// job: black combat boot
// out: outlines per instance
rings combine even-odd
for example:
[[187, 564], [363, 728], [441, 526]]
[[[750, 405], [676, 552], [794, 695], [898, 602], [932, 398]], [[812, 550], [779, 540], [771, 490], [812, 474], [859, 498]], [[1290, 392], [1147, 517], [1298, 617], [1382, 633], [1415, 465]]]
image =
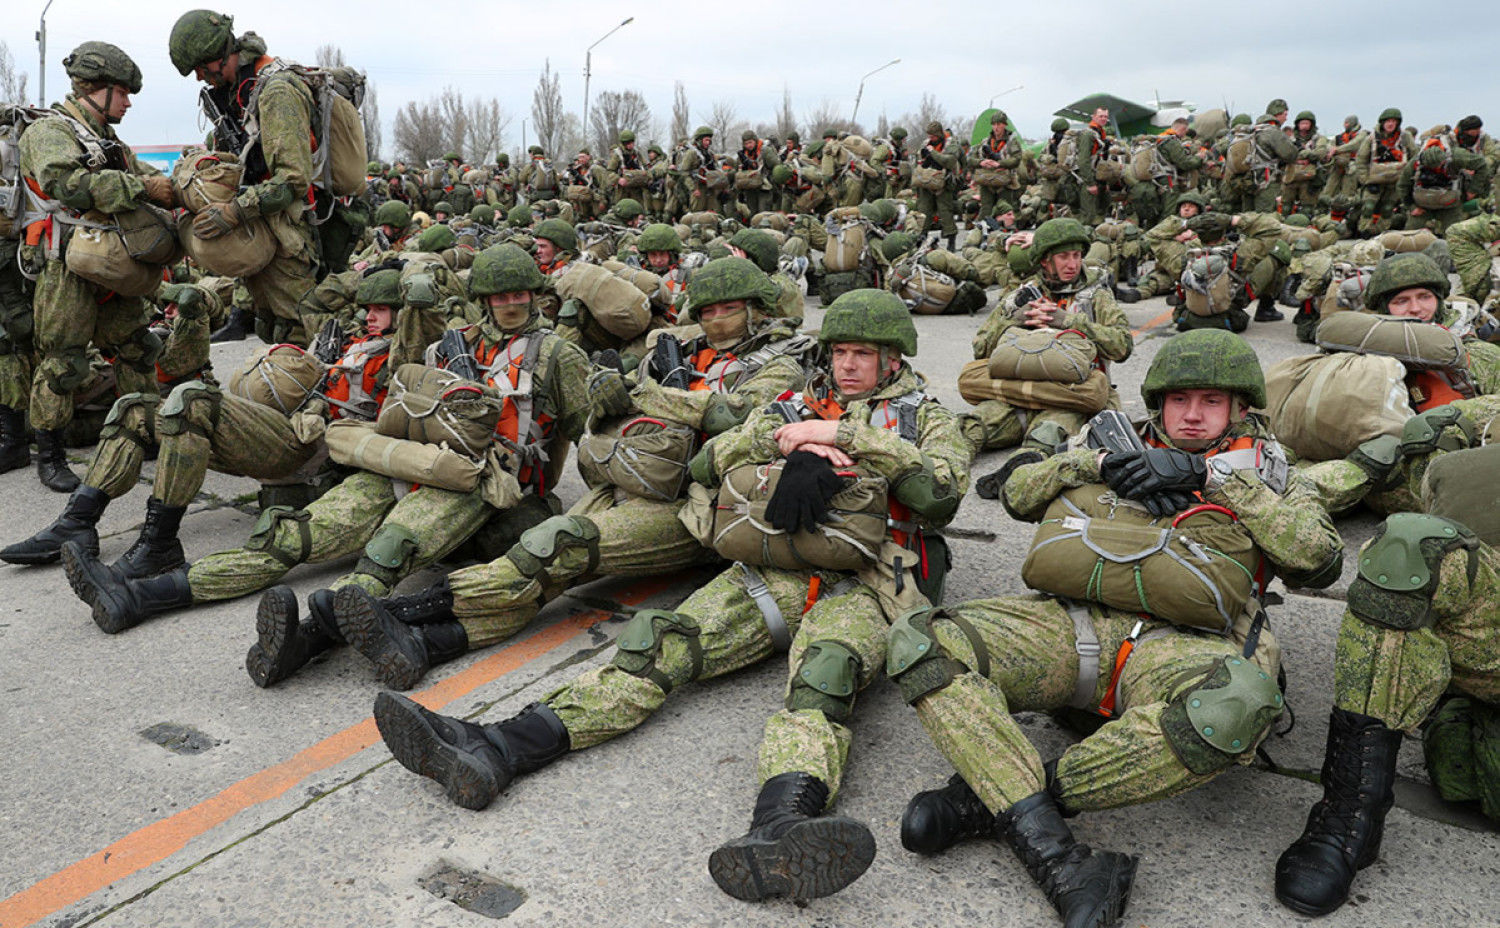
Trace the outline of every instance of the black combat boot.
[[211, 343], [218, 343], [245, 340], [254, 328], [255, 317], [252, 312], [238, 308], [234, 308], [223, 326], [213, 332], [210, 338]]
[[1284, 314], [1275, 308], [1275, 294], [1266, 294], [1259, 297], [1257, 304], [1257, 308], [1254, 318], [1254, 322], [1272, 322], [1279, 321], [1284, 318]]
[[1012, 454], [1001, 467], [989, 474], [977, 479], [974, 485], [976, 495], [986, 499], [999, 499], [1004, 485], [1014, 471], [1022, 466], [1046, 460], [1047, 456], [1044, 452], [1034, 449], [1022, 449]]
[[69, 542], [63, 546], [63, 559], [71, 583], [88, 591], [85, 601], [91, 603], [94, 622], [106, 633], [114, 634], [135, 626], [150, 617], [175, 609], [192, 605], [193, 600], [187, 574], [187, 564], [142, 580], [120, 578], [110, 567], [88, 553], [76, 542]]
[[994, 826], [994, 815], [986, 808], [961, 775], [955, 773], [944, 787], [918, 793], [909, 801], [901, 821], [901, 839], [903, 847], [912, 852], [926, 854], [937, 854], [963, 841], [992, 835]]
[[113, 570], [123, 578], [142, 578], [152, 576], [185, 563], [184, 551], [178, 537], [180, 522], [186, 510], [186, 506], [168, 506], [153, 496], [147, 501], [145, 522], [135, 542], [112, 566]]
[[468, 653], [468, 638], [463, 626], [453, 618], [451, 592], [445, 580], [430, 588], [412, 595], [379, 599], [357, 586], [343, 587], [335, 593], [333, 610], [341, 635], [375, 665], [377, 675], [383, 684], [395, 689], [409, 689], [422, 679], [431, 667]]
[[1379, 720], [1335, 707], [1332, 711], [1322, 774], [1323, 798], [1312, 807], [1303, 834], [1278, 858], [1275, 874], [1275, 897], [1289, 908], [1304, 915], [1317, 916], [1333, 912], [1346, 901], [1356, 872], [1372, 864], [1379, 854], [1385, 817], [1393, 803], [1396, 762], [1402, 736]]
[[543, 703], [533, 703], [507, 721], [483, 726], [430, 711], [402, 695], [386, 691], [377, 696], [373, 713], [381, 735], [396, 760], [408, 769], [442, 784], [449, 799], [464, 808], [483, 809], [519, 775], [534, 772], [565, 754], [571, 745], [568, 732], [552, 710]]
[[297, 598], [289, 587], [279, 584], [264, 593], [257, 607], [257, 642], [251, 646], [246, 655], [246, 669], [253, 682], [263, 688], [270, 687], [292, 675], [314, 657], [342, 643], [332, 617], [332, 590], [318, 590], [308, 598], [311, 619], [299, 623]]
[[71, 493], [79, 487], [80, 479], [67, 467], [66, 454], [62, 438], [63, 432], [62, 428], [52, 430], [37, 430], [35, 435], [38, 452], [37, 459], [38, 474], [42, 484], [53, 491], [63, 493]]
[[96, 526], [110, 500], [102, 490], [82, 484], [70, 496], [63, 511], [55, 521], [29, 538], [0, 550], [0, 560], [13, 564], [34, 565], [54, 563], [60, 558], [63, 545], [69, 541], [76, 541], [91, 555], [98, 556], [99, 542]]
[[833, 894], [858, 879], [873, 861], [876, 849], [873, 836], [865, 825], [848, 817], [823, 815], [830, 789], [823, 781], [807, 773], [791, 772], [774, 776], [762, 785], [748, 834], [718, 847], [709, 858], [709, 872], [719, 887], [731, 896], [748, 901], [760, 901], [768, 897], [789, 895], [799, 901]]
[[1062, 918], [1066, 928], [1106, 928], [1116, 923], [1126, 907], [1138, 861], [1136, 857], [1110, 851], [1097, 852], [1075, 840], [1049, 792], [1041, 791], [1022, 800], [995, 818], [995, 826]]
[[1143, 297], [1142, 292], [1136, 287], [1120, 284], [1115, 286], [1115, 295], [1118, 301], [1122, 303], [1131, 304], [1139, 302]]
[[6, 406], [0, 406], [0, 474], [27, 467], [31, 464], [30, 441], [26, 431], [24, 416], [20, 410]]

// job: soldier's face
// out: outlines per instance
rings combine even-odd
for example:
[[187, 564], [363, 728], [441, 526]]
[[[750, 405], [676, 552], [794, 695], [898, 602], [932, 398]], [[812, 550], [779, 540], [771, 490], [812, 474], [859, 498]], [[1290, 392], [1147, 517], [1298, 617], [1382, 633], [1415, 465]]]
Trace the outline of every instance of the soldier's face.
[[1313, 125], [1312, 121], [1304, 119], [1297, 121], [1296, 126], [1298, 132], [1304, 135], [1312, 131]]
[[1070, 282], [1078, 277], [1083, 264], [1083, 252], [1077, 249], [1056, 252], [1040, 262], [1042, 268], [1050, 278], [1065, 283]]
[[1382, 132], [1386, 135], [1394, 134], [1398, 129], [1400, 125], [1400, 121], [1394, 118], [1389, 118], [1381, 122]]
[[1092, 125], [1100, 127], [1107, 125], [1109, 118], [1109, 109], [1101, 107], [1095, 110], [1090, 121]]
[[110, 85], [99, 89], [88, 95], [89, 99], [93, 101], [107, 123], [112, 124], [118, 124], [132, 104], [130, 90], [122, 85]]
[[647, 251], [647, 259], [649, 264], [654, 268], [660, 270], [664, 270], [670, 267], [674, 263], [675, 255], [673, 252], [665, 250]]
[[1200, 211], [1199, 207], [1196, 203], [1188, 202], [1184, 202], [1179, 204], [1177, 212], [1180, 218], [1188, 219], [1198, 215]]
[[552, 263], [555, 259], [557, 255], [557, 249], [554, 243], [546, 239], [537, 239], [534, 248], [535, 258], [540, 265], [544, 265]]
[[899, 356], [888, 361], [886, 369], [882, 370], [880, 362], [881, 352], [879, 346], [861, 342], [835, 343], [832, 347], [832, 372], [839, 391], [848, 396], [860, 395], [874, 390], [883, 375], [899, 370], [900, 362]]
[[532, 293], [527, 291], [490, 294], [485, 299], [495, 324], [503, 331], [514, 331], [522, 327], [530, 318], [532, 303]]
[[235, 52], [225, 58], [203, 63], [195, 68], [195, 76], [202, 82], [212, 87], [223, 87], [228, 85], [234, 78], [238, 70], [239, 62], [239, 54]]
[[1187, 448], [1204, 448], [1223, 435], [1228, 428], [1234, 405], [1232, 395], [1225, 391], [1213, 389], [1189, 389], [1165, 393], [1162, 403], [1162, 426], [1169, 438]]
[[366, 307], [365, 327], [367, 335], [376, 336], [381, 335], [390, 330], [394, 316], [394, 312], [391, 306], [386, 304], [374, 304]]
[[733, 300], [706, 305], [698, 311], [700, 324], [710, 344], [717, 349], [730, 347], [744, 339], [748, 331], [749, 309], [746, 300]]
[[1419, 319], [1425, 322], [1431, 322], [1438, 309], [1440, 301], [1438, 295], [1424, 287], [1415, 287], [1401, 291], [1389, 299], [1386, 312], [1390, 315]]

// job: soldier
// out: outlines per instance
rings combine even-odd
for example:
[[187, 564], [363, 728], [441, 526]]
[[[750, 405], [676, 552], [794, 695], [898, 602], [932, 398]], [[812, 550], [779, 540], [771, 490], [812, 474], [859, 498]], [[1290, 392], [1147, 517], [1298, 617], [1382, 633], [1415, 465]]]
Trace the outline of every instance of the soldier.
[[745, 129], [742, 134], [742, 145], [736, 154], [736, 178], [735, 185], [740, 201], [751, 216], [771, 208], [773, 194], [770, 185], [770, 176], [775, 167], [781, 163], [774, 146], [768, 146], [765, 140], [760, 139], [753, 129]]
[[1286, 167], [1298, 159], [1300, 149], [1283, 130], [1288, 110], [1287, 102], [1277, 97], [1268, 104], [1266, 112], [1257, 122], [1252, 138], [1252, 153], [1250, 157], [1250, 179], [1254, 188], [1253, 199], [1247, 204], [1245, 211], [1276, 214]]
[[621, 199], [645, 196], [650, 177], [646, 162], [636, 148], [636, 137], [633, 130], [621, 130], [617, 138], [617, 145], [611, 152], [605, 170], [607, 174], [614, 177], [614, 202], [617, 206]]
[[1326, 161], [1331, 147], [1328, 139], [1317, 133], [1316, 118], [1312, 111], [1302, 111], [1297, 114], [1290, 140], [1299, 151], [1298, 156], [1284, 168], [1278, 209], [1284, 217], [1299, 213], [1310, 213], [1317, 204], [1318, 191], [1324, 186], [1319, 182], [1318, 167]]
[[1491, 184], [1491, 165], [1484, 155], [1461, 144], [1455, 135], [1440, 133], [1425, 140], [1417, 156], [1402, 172], [1399, 183], [1401, 200], [1410, 202], [1406, 229], [1428, 228], [1443, 236], [1450, 226], [1479, 211], [1489, 199]]
[[[313, 91], [283, 60], [266, 55], [265, 43], [252, 32], [235, 38], [232, 17], [203, 9], [184, 13], [174, 25], [168, 42], [171, 61], [182, 76], [192, 73], [208, 87], [201, 98], [205, 115], [213, 125], [213, 145], [227, 151], [242, 152], [246, 168], [240, 193], [233, 200], [203, 209], [193, 220], [194, 235], [208, 240], [226, 235], [253, 217], [265, 218], [278, 242], [276, 254], [264, 269], [244, 280], [255, 302], [257, 334], [267, 343], [289, 342], [306, 346], [311, 336], [298, 315], [298, 304], [323, 273], [343, 270], [348, 256], [319, 255], [320, 236], [315, 235], [310, 221], [309, 190], [316, 190], [316, 205], [332, 209], [331, 193], [314, 187], [313, 139], [324, 130], [314, 128], [317, 105]], [[332, 243], [331, 227], [321, 232]]]
[[955, 194], [961, 162], [959, 155], [955, 153], [956, 145], [951, 145], [946, 131], [940, 122], [932, 121], [926, 127], [927, 140], [916, 156], [916, 166], [941, 172], [941, 188], [936, 190], [921, 188], [917, 191], [917, 209], [928, 217], [923, 233], [931, 233], [934, 227], [940, 227], [942, 236], [948, 238], [948, 250], [956, 250]]
[[1199, 243], [1196, 232], [1188, 227], [1188, 222], [1208, 207], [1209, 200], [1199, 191], [1188, 191], [1178, 197], [1174, 215], [1169, 216], [1145, 233], [1145, 239], [1151, 250], [1155, 263], [1152, 273], [1136, 288], [1122, 286], [1117, 289], [1121, 302], [1132, 303], [1142, 299], [1168, 294], [1169, 305], [1176, 305], [1178, 301], [1176, 289], [1184, 270], [1188, 251]]
[[[934, 854], [964, 838], [995, 835], [1009, 844], [1068, 925], [1113, 925], [1127, 902], [1137, 860], [1122, 853], [1094, 851], [1074, 840], [1064, 816], [1167, 798], [1204, 784], [1236, 763], [1248, 764], [1284, 707], [1277, 681], [1281, 650], [1265, 624], [1259, 597], [1273, 571], [1293, 585], [1320, 588], [1339, 578], [1343, 545], [1328, 517], [1290, 472], [1262, 417], [1247, 411], [1265, 405], [1265, 383], [1256, 354], [1241, 338], [1221, 330], [1200, 330], [1175, 337], [1157, 353], [1141, 389], [1151, 420], [1139, 428], [1135, 450], [1121, 450], [1133, 436], [1105, 438], [1016, 471], [1003, 489], [1007, 511], [1034, 523], [1059, 511], [1078, 511], [1072, 521], [1139, 525], [1143, 534], [1207, 508], [1233, 511], [1239, 521], [1234, 531], [1261, 572], [1256, 583], [1245, 582], [1213, 615], [1167, 617], [1170, 582], [1138, 594], [1154, 611], [1044, 594], [1003, 597], [907, 614], [891, 628], [887, 669], [938, 748], [959, 771], [947, 787], [914, 796], [901, 822], [904, 847]], [[1012, 718], [1012, 711], [1058, 709], [1066, 705], [1094, 712], [1107, 719], [1099, 729], [1046, 763]], [[1058, 553], [1073, 576], [1081, 572], [1072, 555]], [[1038, 572], [1048, 555], [1032, 549]]]
[[1101, 159], [1108, 154], [1113, 143], [1109, 133], [1110, 111], [1102, 105], [1093, 112], [1089, 123], [1075, 134], [1074, 161], [1068, 167], [1076, 180], [1078, 219], [1087, 226], [1097, 225], [1109, 211], [1110, 196], [1106, 185], [1095, 177], [1097, 167]]
[[979, 187], [980, 203], [978, 219], [985, 220], [995, 215], [995, 203], [1001, 198], [1018, 196], [1023, 188], [1020, 175], [1024, 152], [1020, 141], [1011, 136], [1006, 113], [996, 110], [990, 117], [991, 131], [984, 141], [969, 153], [968, 166], [974, 173], [975, 184]]
[[1351, 201], [1359, 199], [1359, 191], [1352, 165], [1359, 148], [1368, 133], [1362, 129], [1357, 115], [1351, 114], [1345, 118], [1342, 132], [1333, 137], [1324, 154], [1324, 160], [1329, 166], [1327, 180], [1319, 199], [1319, 205], [1326, 207], [1330, 206], [1336, 198], [1342, 196]]
[[518, 180], [526, 203], [533, 204], [545, 200], [551, 200], [557, 198], [559, 180], [557, 171], [540, 146], [534, 144], [528, 148], [529, 161], [519, 172]]
[[355, 263], [363, 262], [367, 265], [379, 262], [383, 254], [402, 250], [409, 235], [418, 230], [412, 222], [410, 209], [406, 203], [393, 199], [381, 204], [374, 212], [369, 246], [355, 255]]
[[896, 199], [902, 190], [909, 187], [911, 167], [910, 157], [905, 148], [905, 142], [908, 134], [905, 128], [897, 126], [890, 129], [888, 140], [878, 144], [872, 154], [871, 164], [884, 173], [884, 198]]
[[1376, 132], [1365, 136], [1356, 153], [1354, 170], [1356, 183], [1364, 190], [1357, 231], [1364, 237], [1370, 237], [1393, 227], [1396, 216], [1403, 207], [1399, 182], [1401, 172], [1418, 154], [1416, 143], [1401, 129], [1402, 112], [1392, 106], [1382, 111], [1377, 122]]
[[780, 254], [778, 242], [770, 233], [762, 229], [743, 229], [736, 232], [727, 243], [728, 249], [732, 256], [748, 259], [769, 276], [778, 293], [774, 303], [767, 306], [765, 312], [774, 317], [790, 320], [794, 326], [804, 317], [805, 304], [801, 290], [796, 280], [780, 269]]
[[[64, 101], [24, 131], [19, 142], [19, 175], [35, 194], [18, 221], [26, 230], [26, 242], [20, 249], [21, 266], [36, 277], [33, 305], [33, 336], [38, 359], [30, 386], [29, 413], [38, 450], [37, 467], [41, 484], [59, 493], [72, 493], [80, 481], [67, 467], [62, 432], [73, 417], [73, 395], [92, 378], [87, 352], [90, 343], [113, 355], [119, 393], [155, 393], [154, 364], [162, 345], [148, 329], [149, 307], [141, 297], [126, 297], [74, 274], [65, 263], [66, 248], [88, 211], [113, 215], [126, 213], [151, 203], [172, 208], [176, 200], [170, 180], [136, 159], [114, 132], [141, 87], [141, 71], [124, 51], [106, 42], [87, 42], [72, 51], [62, 62], [73, 86]], [[12, 447], [23, 446], [12, 414]]]
[[575, 207], [575, 222], [590, 222], [608, 206], [607, 198], [610, 186], [606, 172], [592, 160], [591, 152], [586, 148], [581, 148], [566, 172], [566, 190], [568, 201]]
[[[716, 559], [688, 532], [677, 516], [686, 500], [686, 470], [694, 442], [682, 446], [678, 469], [647, 486], [598, 483], [595, 469], [588, 494], [567, 513], [528, 530], [507, 554], [489, 563], [457, 570], [431, 588], [415, 594], [380, 600], [355, 587], [346, 587], [333, 600], [339, 625], [369, 627], [392, 657], [376, 665], [386, 686], [409, 689], [431, 665], [426, 640], [435, 623], [462, 623], [470, 650], [500, 642], [528, 624], [544, 604], [571, 587], [604, 576], [652, 576]], [[618, 422], [644, 416], [661, 429], [688, 428], [707, 440], [740, 424], [751, 413], [787, 391], [801, 389], [804, 378], [797, 355], [813, 346], [811, 338], [794, 339], [795, 331], [785, 323], [767, 318], [776, 294], [767, 276], [742, 258], [724, 258], [711, 262], [694, 275], [689, 290], [688, 314], [705, 332], [681, 346], [682, 369], [660, 370], [644, 362], [629, 379], [612, 369], [598, 369], [588, 381], [595, 423]], [[580, 454], [595, 460], [605, 454], [596, 435], [580, 441]], [[629, 438], [619, 438], [612, 453], [629, 454]]]
[[[879, 576], [874, 571], [786, 570], [737, 564], [694, 593], [674, 612], [642, 610], [621, 635], [613, 664], [584, 674], [507, 721], [483, 726], [434, 714], [395, 694], [380, 694], [374, 711], [383, 737], [400, 763], [442, 782], [450, 799], [467, 808], [484, 808], [516, 777], [637, 727], [662, 705], [673, 689], [747, 666], [788, 648], [792, 667], [785, 706], [767, 722], [758, 769], [761, 788], [749, 834], [722, 846], [710, 856], [709, 872], [725, 892], [748, 901], [789, 894], [802, 899], [832, 894], [857, 879], [874, 857], [874, 839], [862, 822], [823, 813], [838, 791], [852, 736], [848, 726], [858, 690], [873, 679], [883, 662], [886, 619], [905, 603], [940, 598], [942, 556], [936, 529], [950, 519], [963, 492], [969, 451], [952, 414], [920, 393], [919, 380], [901, 356], [915, 353], [916, 332], [906, 308], [891, 294], [869, 290], [846, 293], [826, 313], [819, 338], [833, 355], [809, 392], [753, 414], [743, 427], [718, 437], [695, 460], [695, 474], [715, 483], [743, 465], [761, 466], [786, 458], [769, 519], [787, 531], [815, 531], [837, 479], [831, 468], [858, 465], [888, 480], [892, 499], [910, 512], [881, 552]], [[920, 562], [934, 568], [924, 577], [907, 560], [913, 546], [933, 548]]]
[[645, 268], [660, 278], [661, 282], [656, 292], [651, 295], [652, 311], [668, 325], [676, 324], [680, 300], [687, 286], [689, 271], [680, 264], [683, 245], [674, 227], [663, 223], [655, 223], [644, 227], [634, 245], [645, 261]]
[[676, 162], [676, 170], [689, 186], [688, 210], [696, 212], [713, 211], [725, 215], [720, 195], [727, 185], [717, 158], [713, 153], [714, 131], [708, 126], [699, 126], [694, 132], [691, 145], [684, 149]]
[[1174, 208], [1177, 194], [1196, 185], [1196, 173], [1204, 166], [1203, 158], [1190, 152], [1183, 141], [1187, 136], [1189, 125], [1187, 117], [1178, 117], [1170, 128], [1152, 142], [1152, 178], [1148, 181], [1136, 181], [1130, 184], [1129, 195], [1132, 208], [1141, 227], [1155, 226], [1162, 217], [1163, 211]]
[[[975, 362], [987, 362], [1005, 332], [1012, 327], [1074, 329], [1084, 334], [1098, 352], [1100, 369], [1107, 373], [1108, 362], [1124, 362], [1134, 349], [1129, 322], [1099, 270], [1083, 266], [1083, 255], [1091, 240], [1088, 231], [1076, 219], [1066, 218], [1049, 220], [1034, 233], [1028, 256], [1037, 271], [1016, 289], [1000, 297], [995, 308], [973, 337]], [[1016, 407], [997, 397], [980, 401], [965, 420], [965, 432], [978, 450], [990, 450], [1024, 445], [1004, 468], [976, 482], [976, 492], [985, 498], [996, 499], [1010, 469], [1052, 452], [1086, 423], [1089, 414], [1058, 409], [1033, 409]], [[1119, 409], [1118, 394], [1110, 387], [1108, 406]], [[987, 370], [980, 373], [988, 381]]]
[[1500, 253], [1500, 218], [1492, 214], [1484, 214], [1449, 226], [1445, 235], [1455, 269], [1459, 277], [1458, 295], [1466, 296], [1484, 305], [1491, 295], [1493, 283], [1492, 272], [1493, 254]]

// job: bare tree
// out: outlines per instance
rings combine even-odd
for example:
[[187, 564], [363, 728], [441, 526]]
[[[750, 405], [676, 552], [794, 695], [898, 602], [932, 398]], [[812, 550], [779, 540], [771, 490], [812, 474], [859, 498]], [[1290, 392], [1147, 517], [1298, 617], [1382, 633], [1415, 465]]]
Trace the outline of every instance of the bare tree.
[[438, 105], [446, 151], [457, 152], [462, 160], [466, 153], [469, 131], [468, 117], [463, 98], [462, 92], [449, 86], [444, 88], [438, 99]]
[[945, 109], [938, 101], [935, 95], [930, 92], [924, 92], [917, 111], [903, 114], [901, 121], [913, 135], [925, 132], [925, 127], [931, 122], [937, 121], [947, 127], [948, 121]]
[[492, 162], [495, 156], [502, 151], [505, 132], [511, 121], [511, 115], [501, 107], [497, 98], [491, 97], [486, 100], [476, 100], [469, 103], [466, 112], [468, 131], [468, 152], [474, 160], [475, 164]]
[[5, 40], [0, 40], [0, 101], [19, 103], [27, 103], [28, 73], [18, 69]]
[[783, 98], [780, 110], [777, 115], [776, 120], [775, 134], [781, 140], [785, 141], [790, 134], [798, 130], [798, 123], [792, 108], [791, 99], [789, 88], [784, 85]]
[[373, 84], [366, 84], [363, 102], [360, 109], [366, 141], [367, 159], [372, 160], [381, 160], [381, 151], [383, 147], [383, 130], [380, 116], [377, 90]]
[[721, 151], [735, 148], [735, 140], [729, 138], [733, 132], [737, 134], [740, 123], [736, 107], [732, 100], [716, 100], [704, 122], [708, 127], [714, 130], [716, 146]]
[[445, 135], [440, 108], [435, 99], [422, 103], [410, 100], [396, 115], [393, 127], [394, 144], [396, 156], [416, 165], [424, 165], [429, 161], [440, 157], [444, 152], [443, 148]]
[[536, 143], [542, 147], [549, 157], [557, 157], [562, 150], [566, 116], [560, 86], [560, 76], [550, 69], [550, 59], [547, 59], [535, 90], [531, 110], [532, 126], [536, 134]]
[[688, 101], [684, 86], [681, 81], [675, 81], [674, 86], [674, 98], [672, 111], [671, 136], [663, 147], [669, 150], [680, 139], [688, 138], [692, 130], [690, 123], [690, 113]]
[[318, 67], [326, 68], [347, 66], [344, 54], [338, 46], [331, 44], [324, 44], [317, 47], [315, 51], [315, 62]]
[[816, 107], [807, 113], [806, 122], [809, 139], [815, 136], [820, 137], [823, 132], [830, 129], [837, 132], [846, 132], [856, 134], [863, 134], [861, 127], [847, 118], [837, 104], [825, 97]]
[[648, 132], [652, 123], [650, 108], [642, 94], [634, 90], [627, 90], [622, 92], [605, 91], [595, 100], [590, 115], [591, 140], [596, 155], [601, 155], [615, 144], [620, 132], [628, 129], [643, 138]]
[[890, 129], [889, 121], [883, 110], [877, 122], [876, 131], [876, 136], [882, 138], [888, 138]]

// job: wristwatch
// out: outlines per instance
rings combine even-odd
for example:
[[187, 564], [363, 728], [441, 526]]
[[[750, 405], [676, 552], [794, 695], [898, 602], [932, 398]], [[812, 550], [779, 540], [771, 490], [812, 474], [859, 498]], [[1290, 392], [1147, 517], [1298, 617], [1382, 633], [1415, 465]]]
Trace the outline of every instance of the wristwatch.
[[1217, 457], [1208, 459], [1206, 467], [1205, 490], [1210, 491], [1217, 490], [1223, 487], [1234, 471], [1232, 466], [1228, 460]]

